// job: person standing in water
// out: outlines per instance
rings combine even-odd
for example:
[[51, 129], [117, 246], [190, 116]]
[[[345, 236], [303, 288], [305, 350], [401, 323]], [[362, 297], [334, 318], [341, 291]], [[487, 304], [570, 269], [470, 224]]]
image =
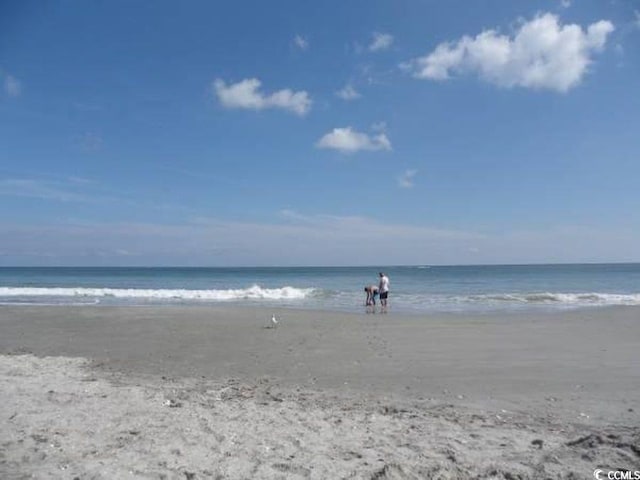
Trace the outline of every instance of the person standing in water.
[[378, 287], [375, 285], [364, 286], [364, 290], [366, 293], [366, 306], [375, 306], [375, 297], [378, 293]]
[[386, 310], [388, 300], [389, 288], [389, 278], [382, 272], [380, 272], [379, 275], [380, 278], [378, 287], [380, 303], [382, 308]]

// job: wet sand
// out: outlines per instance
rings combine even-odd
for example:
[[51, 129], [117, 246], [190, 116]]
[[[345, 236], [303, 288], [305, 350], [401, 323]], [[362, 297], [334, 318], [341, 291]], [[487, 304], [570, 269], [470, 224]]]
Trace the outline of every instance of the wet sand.
[[[325, 478], [591, 478], [595, 468], [640, 469], [640, 315], [636, 308], [620, 308], [547, 314], [499, 316], [418, 316], [347, 314], [325, 312], [217, 307], [16, 307], [0, 306], [0, 478]], [[277, 328], [265, 328], [273, 312], [281, 320]]]

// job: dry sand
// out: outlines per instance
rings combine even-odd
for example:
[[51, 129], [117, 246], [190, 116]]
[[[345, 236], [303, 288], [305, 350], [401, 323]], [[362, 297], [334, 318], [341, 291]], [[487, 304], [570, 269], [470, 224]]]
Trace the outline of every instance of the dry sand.
[[274, 312], [282, 321], [277, 329], [264, 329], [273, 311], [244, 308], [161, 307], [4, 307], [0, 307], [0, 478], [118, 479], [123, 478], [309, 478], [574, 479], [591, 478], [595, 468], [640, 470], [640, 323], [637, 309], [625, 308], [551, 314], [490, 317], [363, 315], [284, 310]]

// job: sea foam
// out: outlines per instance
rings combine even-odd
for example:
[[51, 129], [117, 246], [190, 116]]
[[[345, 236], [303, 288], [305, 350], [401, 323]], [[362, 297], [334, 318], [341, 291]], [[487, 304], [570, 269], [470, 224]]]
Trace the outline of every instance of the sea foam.
[[498, 294], [476, 295], [466, 297], [473, 302], [492, 302], [496, 303], [505, 302], [531, 304], [556, 304], [579, 305], [620, 305], [629, 306], [640, 305], [640, 294], [616, 294], [592, 292], [586, 293], [564, 293], [539, 292], [535, 293], [508, 293]]
[[173, 289], [96, 288], [78, 287], [54, 287], [50, 288], [40, 287], [0, 287], [0, 297], [87, 297], [99, 298], [108, 297], [126, 299], [181, 300], [225, 301], [244, 300], [291, 300], [304, 299], [315, 291], [311, 288], [296, 288], [288, 286], [280, 288], [264, 288], [257, 285], [244, 289], [203, 290]]

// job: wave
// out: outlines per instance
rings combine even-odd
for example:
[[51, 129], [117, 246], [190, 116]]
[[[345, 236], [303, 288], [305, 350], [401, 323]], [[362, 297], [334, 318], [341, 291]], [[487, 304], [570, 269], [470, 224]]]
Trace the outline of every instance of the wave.
[[[113, 304], [208, 302], [277, 302], [321, 308], [350, 310], [361, 305], [362, 299], [360, 290], [333, 290], [317, 288], [300, 288], [289, 286], [278, 288], [266, 288], [256, 285], [247, 288], [231, 289], [171, 289], [64, 287], [0, 287], [0, 305], [57, 305], [88, 305], [100, 303]], [[640, 306], [640, 293], [604, 293], [598, 292], [576, 293], [546, 292], [508, 292], [468, 295], [461, 294], [457, 295], [398, 292], [394, 294], [394, 308], [410, 311], [455, 311], [516, 310], [541, 307], [555, 309], [614, 306]]]
[[499, 303], [504, 302], [528, 304], [556, 304], [579, 305], [618, 305], [629, 306], [640, 305], [640, 294], [617, 294], [590, 292], [588, 293], [563, 293], [538, 292], [534, 293], [509, 293], [499, 294], [477, 295], [466, 297], [473, 302], [484, 302]]
[[240, 300], [295, 300], [307, 298], [316, 291], [312, 288], [296, 288], [288, 286], [280, 288], [263, 288], [257, 285], [244, 289], [204, 290], [172, 289], [150, 289], [116, 288], [59, 287], [0, 287], [0, 297], [8, 298], [15, 297], [90, 297], [97, 298], [108, 297], [122, 299], [177, 300], [229, 301]]

